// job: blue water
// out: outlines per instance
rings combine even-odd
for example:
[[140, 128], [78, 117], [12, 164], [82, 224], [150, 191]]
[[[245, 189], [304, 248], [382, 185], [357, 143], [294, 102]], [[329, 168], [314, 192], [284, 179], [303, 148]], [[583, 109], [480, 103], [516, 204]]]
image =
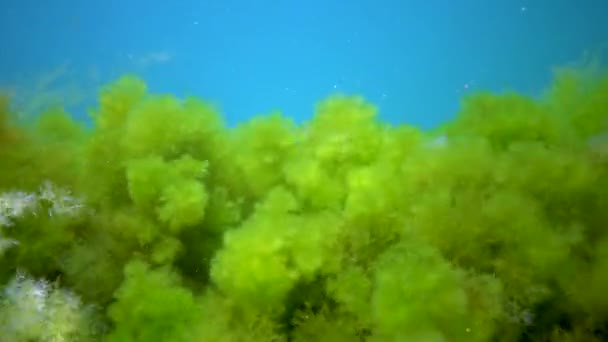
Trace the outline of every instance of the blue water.
[[601, 56], [608, 43], [608, 0], [546, 0], [528, 1], [506, 0], [427, 0], [423, 1], [391, 0], [309, 0], [305, 1], [271, 0], [142, 1], [4, 0], [0, 13], [0, 86], [13, 94], [23, 111], [35, 111], [50, 103], [61, 102], [77, 117], [86, 118], [86, 109], [94, 104], [98, 87], [125, 73], [135, 73], [147, 81], [151, 91], [173, 93], [179, 96], [196, 95], [216, 103], [230, 125], [277, 109], [298, 121], [310, 119], [316, 103], [334, 92], [362, 95], [379, 107], [381, 119], [394, 123], [408, 123], [424, 127], [431, 127], [454, 117], [462, 94], [481, 89], [500, 91], [510, 89], [536, 96], [549, 84], [553, 67], [582, 62], [587, 56]]

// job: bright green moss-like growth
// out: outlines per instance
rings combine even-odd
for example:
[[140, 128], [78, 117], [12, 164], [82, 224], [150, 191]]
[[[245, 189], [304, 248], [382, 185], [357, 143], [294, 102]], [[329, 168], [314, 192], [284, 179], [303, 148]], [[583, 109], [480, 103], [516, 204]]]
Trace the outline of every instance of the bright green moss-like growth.
[[115, 294], [116, 302], [109, 307], [109, 315], [116, 325], [116, 329], [107, 337], [111, 341], [193, 341], [192, 328], [200, 317], [199, 310], [190, 291], [180, 286], [178, 282], [178, 276], [169, 270], [163, 269], [152, 270], [145, 263], [134, 261], [125, 266], [125, 281]]
[[233, 134], [234, 151], [232, 156], [245, 185], [245, 190], [257, 199], [261, 198], [272, 188], [284, 182], [284, 168], [286, 163], [291, 158], [296, 144], [297, 134], [295, 126], [289, 119], [276, 113], [266, 116], [258, 117], [236, 128]]
[[200, 222], [203, 218], [208, 199], [207, 191], [202, 180], [207, 172], [207, 163], [195, 160], [185, 154], [182, 158], [166, 163], [159, 157], [152, 157], [133, 160], [127, 169], [127, 178], [129, 186], [129, 194], [136, 205], [152, 215], [157, 214], [159, 220], [167, 225], [171, 231], [176, 231], [185, 226], [190, 226]]
[[402, 244], [392, 248], [381, 257], [374, 279], [376, 285], [371, 304], [373, 318], [377, 325], [376, 337], [382, 340], [451, 340], [455, 339], [464, 340], [472, 328], [468, 325], [474, 323], [468, 315], [467, 297], [462, 285], [465, 276], [458, 270], [453, 268], [439, 256], [438, 252], [429, 247], [411, 244]]
[[311, 278], [325, 266], [336, 240], [337, 217], [329, 213], [303, 216], [294, 214], [298, 209], [295, 198], [283, 189], [279, 188], [270, 192], [269, 196], [256, 210], [252, 217], [244, 223], [243, 227], [226, 233], [224, 247], [218, 254], [212, 269], [212, 278], [225, 293], [244, 305], [251, 305], [264, 309], [276, 310], [298, 281]]
[[[83, 127], [61, 108], [51, 108], [29, 123], [16, 120], [4, 97], [0, 101], [0, 340], [15, 341], [519, 341], [603, 341], [608, 335], [608, 253], [608, 125], [607, 76], [585, 70], [561, 70], [545, 96], [535, 99], [519, 94], [475, 93], [466, 98], [456, 118], [428, 132], [407, 125], [393, 126], [378, 121], [376, 108], [359, 96], [335, 95], [319, 102], [310, 121], [299, 125], [277, 113], [257, 117], [227, 129], [215, 108], [200, 99], [148, 93], [145, 83], [132, 75], [123, 77], [100, 90], [98, 107], [92, 110], [93, 127]], [[27, 271], [32, 277], [14, 278]]]

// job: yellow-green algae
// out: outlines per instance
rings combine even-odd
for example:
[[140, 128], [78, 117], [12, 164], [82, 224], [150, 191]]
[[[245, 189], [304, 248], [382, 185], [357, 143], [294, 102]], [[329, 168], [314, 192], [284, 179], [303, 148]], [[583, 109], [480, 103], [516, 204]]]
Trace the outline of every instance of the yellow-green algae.
[[524, 341], [603, 341], [608, 333], [608, 76], [562, 69], [543, 98], [535, 99], [515, 93], [496, 94], [481, 92], [466, 96], [455, 119], [428, 133], [410, 125], [391, 126], [378, 120], [376, 108], [359, 96], [334, 95], [319, 103], [311, 121], [298, 125], [280, 113], [258, 116], [233, 128], [226, 128], [218, 111], [203, 100], [148, 93], [142, 80], [128, 75], [101, 89], [97, 108], [91, 111], [93, 128], [76, 122], [60, 108], [52, 108], [30, 123], [17, 123], [5, 97], [0, 102], [0, 278], [5, 287], [0, 308], [0, 334], [5, 341]]

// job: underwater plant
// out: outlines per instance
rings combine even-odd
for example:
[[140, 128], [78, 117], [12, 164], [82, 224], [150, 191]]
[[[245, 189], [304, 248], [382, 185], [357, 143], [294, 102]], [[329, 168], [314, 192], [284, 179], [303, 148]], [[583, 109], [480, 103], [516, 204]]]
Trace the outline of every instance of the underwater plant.
[[98, 107], [91, 111], [93, 125], [80, 124], [61, 108], [50, 108], [31, 122], [16, 122], [5, 97], [0, 99], [0, 319], [0, 340], [19, 341], [546, 341], [602, 341], [608, 337], [608, 113], [608, 76], [567, 69], [559, 72], [544, 97], [535, 99], [520, 94], [479, 92], [466, 96], [455, 119], [430, 132], [408, 125], [390, 125], [379, 120], [376, 107], [359, 96], [333, 95], [319, 103], [310, 121], [298, 125], [278, 112], [255, 117], [233, 128], [226, 127], [218, 110], [200, 99], [149, 93], [143, 80], [128, 74], [100, 90]]

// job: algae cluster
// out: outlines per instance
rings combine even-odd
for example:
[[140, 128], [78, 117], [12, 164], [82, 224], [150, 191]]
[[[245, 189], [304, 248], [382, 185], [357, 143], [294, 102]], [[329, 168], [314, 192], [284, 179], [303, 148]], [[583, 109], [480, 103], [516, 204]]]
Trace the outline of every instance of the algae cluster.
[[51, 108], [29, 123], [16, 122], [5, 97], [0, 103], [0, 334], [3, 341], [571, 341], [602, 341], [608, 332], [608, 76], [571, 69], [560, 71], [545, 95], [537, 100], [515, 93], [496, 94], [480, 92], [465, 97], [456, 119], [430, 132], [406, 125], [394, 126], [378, 121], [376, 108], [359, 96], [334, 95], [319, 103], [311, 121], [298, 125], [279, 112], [260, 116], [228, 129], [216, 109], [201, 99], [149, 93], [144, 82], [133, 76], [125, 76], [101, 89], [97, 107], [90, 112], [95, 125], [89, 128], [73, 120], [62, 108]]

